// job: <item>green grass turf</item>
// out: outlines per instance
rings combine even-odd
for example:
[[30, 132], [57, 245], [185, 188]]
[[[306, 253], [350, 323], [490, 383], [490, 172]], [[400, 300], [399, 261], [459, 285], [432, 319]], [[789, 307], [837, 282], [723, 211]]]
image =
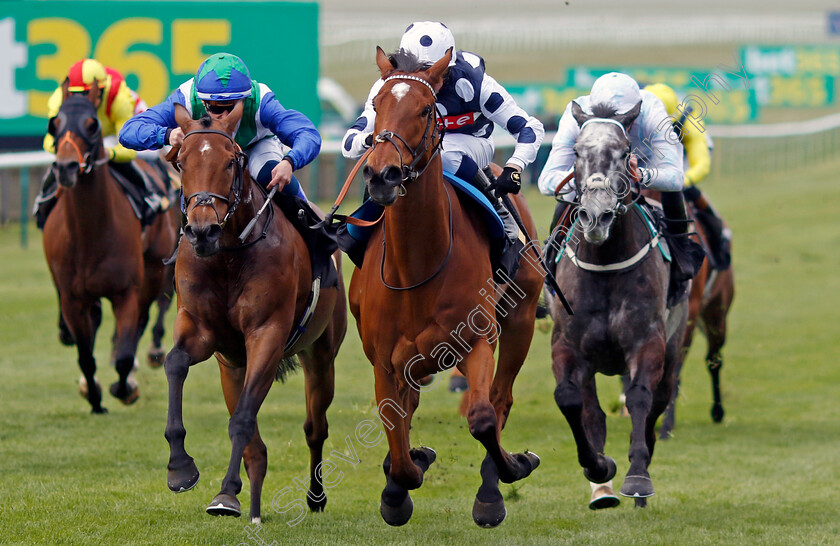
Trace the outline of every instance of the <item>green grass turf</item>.
[[[267, 543], [339, 544], [498, 543], [701, 544], [837, 544], [840, 540], [836, 487], [840, 424], [837, 306], [840, 283], [837, 170], [840, 160], [795, 173], [782, 173], [754, 180], [722, 179], [703, 186], [733, 227], [737, 289], [722, 375], [726, 420], [718, 426], [710, 421], [710, 383], [702, 360], [704, 339], [700, 335], [685, 367], [675, 438], [658, 444], [650, 469], [657, 494], [642, 511], [626, 500], [616, 509], [594, 513], [586, 507], [590, 490], [577, 462], [570, 430], [554, 403], [548, 334], [537, 332], [515, 391], [516, 400], [502, 440], [509, 451], [535, 450], [542, 458], [540, 469], [520, 483], [502, 486], [509, 517], [497, 530], [478, 529], [470, 517], [483, 452], [457, 413], [458, 397], [442, 386], [424, 395], [413, 425], [412, 444], [433, 446], [439, 454], [421, 489], [412, 493], [416, 513], [403, 528], [389, 528], [377, 513], [386, 443], [366, 449], [353, 440], [361, 462], [355, 466], [328, 454], [344, 477], [329, 493], [326, 513], [309, 515], [293, 528], [285, 524], [294, 515], [273, 510], [273, 495], [307, 475], [308, 452], [302, 431], [304, 415], [302, 375], [274, 385], [260, 413], [260, 430], [268, 445], [269, 470], [264, 489], [262, 539]], [[18, 228], [0, 229], [0, 458], [0, 544], [258, 544], [246, 534], [247, 518], [212, 518], [203, 510], [219, 489], [229, 456], [227, 417], [214, 361], [192, 367], [185, 389], [184, 416], [187, 448], [203, 474], [194, 491], [171, 494], [164, 483], [169, 450], [163, 436], [167, 404], [166, 375], [143, 364], [139, 372], [141, 399], [127, 408], [105, 393], [109, 415], [94, 416], [76, 392], [76, 352], [57, 343], [56, 300], [35, 229], [28, 249], [20, 249]], [[331, 434], [324, 452], [345, 451], [345, 440], [373, 409], [373, 377], [352, 323], [337, 363], [336, 396], [328, 414]], [[618, 463], [617, 490], [627, 469], [629, 421], [609, 413], [607, 451]], [[117, 375], [107, 364], [112, 318], [108, 307], [96, 349], [100, 380], [106, 387]], [[532, 192], [527, 195], [539, 225], [548, 224], [553, 202]], [[601, 378], [600, 391], [604, 409], [614, 406], [619, 390], [618, 378]], [[246, 514], [250, 503], [246, 477], [241, 506]], [[282, 505], [303, 493], [284, 495]]]

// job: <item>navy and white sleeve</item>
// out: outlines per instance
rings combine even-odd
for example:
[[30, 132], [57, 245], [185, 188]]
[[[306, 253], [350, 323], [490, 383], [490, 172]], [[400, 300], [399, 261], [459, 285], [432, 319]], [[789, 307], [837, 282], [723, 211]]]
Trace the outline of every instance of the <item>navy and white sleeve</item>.
[[154, 106], [130, 118], [123, 126], [119, 134], [119, 141], [124, 147], [135, 150], [157, 150], [164, 146], [167, 130], [178, 127], [174, 117], [175, 104], [185, 105], [184, 96], [180, 89], [176, 89], [163, 103]]
[[313, 161], [320, 151], [322, 140], [319, 132], [311, 120], [299, 111], [284, 108], [271, 91], [267, 87], [263, 86], [266, 91], [261, 100], [259, 110], [259, 119], [261, 124], [275, 134], [282, 143], [290, 148], [286, 156], [290, 159], [295, 170], [299, 169]]
[[544, 128], [542, 123], [519, 107], [511, 96], [495, 79], [485, 73], [481, 86], [480, 104], [483, 114], [493, 122], [505, 128], [510, 134], [516, 138], [516, 145], [513, 153], [506, 163], [516, 165], [523, 169], [535, 160], [540, 146], [544, 137]]
[[383, 79], [379, 79], [372, 87], [365, 102], [363, 112], [345, 134], [342, 140], [342, 154], [345, 158], [352, 159], [358, 159], [366, 151], [368, 147], [364, 142], [368, 135], [373, 133], [376, 115], [373, 104], [373, 100], [376, 96], [384, 83]]

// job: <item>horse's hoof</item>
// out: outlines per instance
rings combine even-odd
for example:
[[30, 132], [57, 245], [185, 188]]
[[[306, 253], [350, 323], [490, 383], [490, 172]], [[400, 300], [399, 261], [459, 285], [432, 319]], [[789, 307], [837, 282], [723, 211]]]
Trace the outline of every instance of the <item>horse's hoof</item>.
[[119, 382], [112, 383], [109, 389], [110, 394], [121, 401], [125, 405], [130, 405], [137, 401], [139, 397], [139, 388], [136, 384], [136, 381], [133, 385], [132, 382], [128, 380], [126, 388], [127, 393], [120, 389]]
[[149, 367], [155, 369], [160, 368], [163, 364], [165, 359], [166, 353], [162, 348], [153, 348], [149, 350], [147, 357]]
[[396, 507], [389, 505], [384, 501], [384, 492], [380, 504], [380, 512], [383, 519], [388, 525], [395, 526], [401, 526], [407, 523], [410, 519], [413, 513], [413, 502], [409, 494], [407, 493], [401, 505]]
[[601, 484], [594, 484], [591, 499], [589, 503], [589, 508], [592, 510], [597, 510], [617, 507], [620, 503], [620, 498], [616, 495], [611, 486], [611, 482]]
[[170, 490], [176, 493], [184, 492], [193, 488], [199, 480], [200, 474], [192, 458], [190, 458], [188, 463], [180, 468], [176, 469], [169, 468], [167, 472], [167, 484]]
[[530, 470], [527, 475], [530, 475], [535, 469], [539, 467], [541, 460], [539, 456], [535, 452], [527, 451], [522, 454], [527, 460], [530, 466]]
[[718, 423], [722, 423], [725, 413], [723, 407], [720, 405], [713, 405], [711, 411], [711, 415], [713, 422]]
[[215, 516], [227, 516], [240, 517], [241, 513], [240, 508], [240, 504], [238, 500], [235, 496], [220, 493], [215, 497], [206, 510], [208, 514]]
[[413, 462], [422, 468], [424, 472], [436, 461], [436, 454], [435, 450], [429, 447], [421, 447], [409, 450]]
[[451, 392], [459, 393], [468, 390], [468, 385], [466, 377], [460, 376], [452, 376], [450, 378], [448, 390]]
[[583, 469], [585, 477], [590, 481], [598, 484], [605, 483], [613, 479], [617, 471], [617, 466], [615, 461], [611, 457], [603, 455], [603, 458], [607, 468], [606, 472], [603, 476], [592, 473], [586, 468]]
[[326, 495], [323, 491], [321, 495], [321, 500], [314, 500], [307, 494], [307, 503], [309, 507], [312, 512], [323, 512], [327, 503], [327, 499]]
[[97, 415], [107, 414], [108, 412], [107, 408], [103, 407], [104, 406], [99, 406], [99, 407], [91, 409], [91, 414], [99, 414]]
[[501, 524], [506, 519], [506, 510], [503, 498], [495, 502], [487, 503], [483, 502], [476, 498], [473, 506], [472, 515], [475, 522], [478, 526], [485, 528], [492, 528]]
[[623, 496], [637, 498], [646, 498], [654, 495], [654, 489], [650, 477], [641, 475], [627, 475], [619, 493]]

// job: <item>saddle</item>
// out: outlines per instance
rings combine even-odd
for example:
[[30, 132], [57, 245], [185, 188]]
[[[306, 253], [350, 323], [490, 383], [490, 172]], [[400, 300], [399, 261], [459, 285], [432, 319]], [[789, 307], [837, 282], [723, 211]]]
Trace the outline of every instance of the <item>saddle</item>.
[[145, 193], [140, 190], [136, 184], [130, 181], [124, 170], [125, 168], [132, 169], [135, 175], [140, 177], [144, 188], [156, 187], [156, 183], [149, 174], [138, 168], [129, 164], [123, 164], [127, 167], [115, 167], [113, 163], [109, 162], [108, 167], [113, 177], [120, 185], [123, 191], [128, 198], [129, 203], [135, 215], [141, 222], [143, 228], [153, 223], [158, 214], [165, 212], [169, 207], [173, 201], [173, 195], [169, 195], [168, 201], [162, 209], [154, 209], [147, 203]]

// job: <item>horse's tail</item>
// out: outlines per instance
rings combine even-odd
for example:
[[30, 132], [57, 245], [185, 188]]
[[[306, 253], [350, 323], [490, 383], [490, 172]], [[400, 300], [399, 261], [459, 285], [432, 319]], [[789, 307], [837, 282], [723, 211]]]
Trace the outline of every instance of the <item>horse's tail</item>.
[[289, 373], [294, 373], [299, 369], [300, 365], [299, 358], [295, 355], [281, 359], [278, 365], [275, 377], [275, 381], [283, 382], [284, 383]]

